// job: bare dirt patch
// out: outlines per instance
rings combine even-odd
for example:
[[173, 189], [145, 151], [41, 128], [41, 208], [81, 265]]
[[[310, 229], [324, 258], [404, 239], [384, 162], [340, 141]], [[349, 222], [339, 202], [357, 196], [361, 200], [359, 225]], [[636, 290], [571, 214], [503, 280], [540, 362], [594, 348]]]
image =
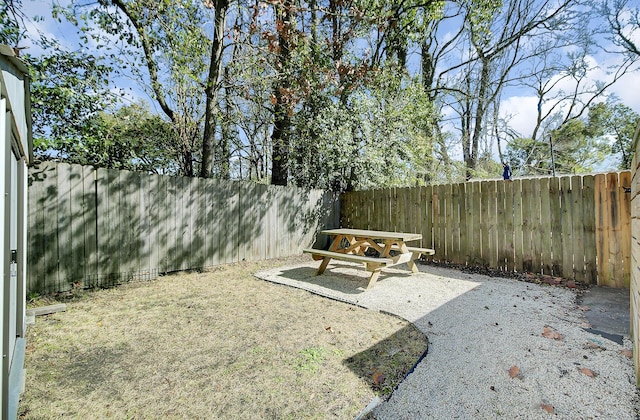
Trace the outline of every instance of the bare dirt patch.
[[297, 260], [288, 259], [224, 266], [208, 272], [167, 276], [151, 282], [132, 284], [111, 289], [78, 293], [65, 297], [42, 299], [34, 304], [67, 303], [67, 311], [40, 317], [27, 330], [26, 387], [19, 406], [19, 416], [24, 419], [69, 417], [74, 418], [221, 418], [242, 417], [265, 418], [354, 418], [376, 395], [387, 396], [427, 349], [427, 338], [411, 324], [399, 318], [320, 297], [307, 292], [258, 280], [251, 274], [259, 270], [289, 264]]

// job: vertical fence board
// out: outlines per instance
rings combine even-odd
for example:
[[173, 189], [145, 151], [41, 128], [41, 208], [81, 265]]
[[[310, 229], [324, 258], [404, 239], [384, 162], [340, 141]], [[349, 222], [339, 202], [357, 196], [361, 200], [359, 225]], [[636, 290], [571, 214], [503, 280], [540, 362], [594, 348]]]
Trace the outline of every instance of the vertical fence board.
[[168, 251], [169, 257], [167, 263], [167, 271], [173, 271], [179, 270], [181, 263], [182, 235], [181, 230], [182, 223], [181, 216], [182, 201], [181, 192], [181, 177], [172, 177], [168, 179], [167, 192], [169, 214], [167, 215], [169, 224], [168, 229], [170, 249]]
[[452, 191], [449, 208], [450, 208], [451, 220], [450, 224], [451, 228], [449, 234], [452, 246], [451, 247], [451, 261], [455, 263], [460, 263], [461, 258], [460, 253], [460, 200], [461, 194], [460, 192], [461, 184], [452, 184]]
[[514, 271], [515, 269], [514, 220], [514, 181], [506, 181], [503, 182], [505, 194], [505, 218], [504, 222], [505, 230], [505, 259], [506, 269], [509, 271]]
[[[377, 191], [373, 191], [368, 191], [356, 197], [359, 201], [353, 200], [351, 204], [354, 208], [354, 210], [358, 212], [359, 216], [357, 224], [353, 224], [354, 228], [360, 226], [366, 228], [371, 225], [375, 212], [377, 211], [380, 204], [376, 201], [377, 197]], [[362, 209], [367, 209], [366, 212]]]
[[452, 239], [453, 223], [452, 188], [452, 184], [446, 184], [441, 186], [442, 207], [444, 220], [442, 221], [442, 225], [444, 228], [441, 232], [441, 239], [446, 250], [446, 259], [449, 261], [455, 261], [453, 253], [454, 252]]
[[397, 220], [399, 215], [399, 206], [397, 194], [397, 189], [392, 187], [393, 188], [389, 188], [389, 212], [387, 213], [387, 217], [385, 221], [385, 231], [400, 231], [396, 229]]
[[363, 228], [367, 229], [371, 225], [373, 216], [379, 204], [376, 201], [376, 195], [374, 191], [368, 191], [359, 193], [351, 199], [350, 204], [354, 212], [358, 212], [358, 218], [356, 222], [349, 225], [355, 227], [361, 226]]
[[95, 281], [96, 286], [102, 279], [103, 273], [108, 273], [108, 254], [107, 249], [108, 233], [108, 174], [106, 169], [97, 168], [96, 171], [96, 205], [97, 227], [96, 241], [97, 267]]
[[353, 227], [352, 218], [354, 218], [356, 210], [352, 208], [351, 203], [351, 199], [357, 197], [357, 194], [354, 192], [346, 192], [340, 195], [340, 205], [342, 210], [340, 217], [340, 222], [341, 226], [346, 227]]
[[488, 226], [489, 194], [489, 188], [488, 184], [480, 182], [476, 183], [478, 189], [479, 197], [478, 215], [480, 234], [480, 239], [479, 243], [480, 245], [479, 264], [486, 267], [489, 263], [489, 235]]
[[497, 261], [496, 268], [502, 269], [506, 269], [507, 240], [506, 239], [506, 208], [505, 185], [508, 181], [498, 181], [496, 184], [496, 221], [497, 225], [496, 230], [496, 253]]
[[432, 229], [434, 246], [440, 254], [438, 260], [446, 260], [447, 258], [446, 248], [444, 247], [442, 235], [442, 219], [443, 221], [442, 213], [444, 212], [443, 205], [443, 200], [441, 186], [439, 185], [433, 187], [432, 203], [433, 209], [432, 213], [433, 223]]
[[382, 201], [383, 205], [381, 209], [382, 213], [381, 230], [386, 231], [391, 231], [394, 229], [390, 226], [391, 224], [391, 208], [394, 204], [393, 189], [391, 188], [384, 188], [381, 190], [382, 194]]
[[191, 198], [194, 196], [191, 190], [192, 186], [191, 182], [192, 178], [186, 177], [182, 177], [182, 192], [181, 196], [182, 204], [182, 228], [183, 242], [181, 264], [180, 270], [188, 270], [192, 265], [192, 258], [193, 224], [192, 226], [193, 220], [191, 216], [193, 212], [193, 206], [194, 200]]
[[551, 256], [552, 245], [551, 212], [550, 214], [551, 204], [550, 178], [542, 178], [539, 185], [540, 191], [540, 221], [538, 234], [540, 242], [541, 259], [540, 264], [540, 271], [546, 275], [552, 275], [552, 254]]
[[107, 177], [107, 194], [106, 198], [107, 202], [107, 228], [108, 236], [106, 240], [107, 245], [106, 250], [107, 258], [108, 262], [107, 281], [110, 286], [120, 281], [120, 276], [122, 272], [121, 267], [120, 260], [122, 244], [122, 225], [120, 222], [120, 194], [119, 171], [107, 169], [106, 173]]
[[372, 221], [374, 224], [374, 230], [384, 230], [384, 216], [385, 205], [388, 205], [388, 200], [385, 200], [385, 194], [383, 189], [374, 189], [375, 211], [375, 215]]
[[557, 276], [562, 276], [563, 258], [562, 214], [561, 203], [561, 192], [560, 179], [555, 177], [549, 179], [550, 212], [551, 220], [551, 254], [551, 265], [552, 275]]
[[158, 224], [154, 227], [156, 231], [156, 236], [158, 241], [157, 246], [158, 258], [158, 272], [167, 272], [168, 263], [167, 259], [169, 252], [170, 219], [168, 193], [169, 186], [168, 177], [159, 177], [155, 196], [159, 204], [159, 208], [157, 212], [158, 218]]
[[471, 186], [470, 205], [468, 211], [468, 222], [470, 222], [469, 229], [470, 227], [472, 233], [470, 236], [471, 241], [469, 243], [471, 251], [467, 264], [476, 265], [482, 264], [482, 258], [481, 227], [480, 223], [481, 219], [481, 197], [480, 182], [473, 182], [469, 185]]
[[370, 222], [372, 230], [383, 230], [382, 222], [383, 218], [383, 213], [384, 199], [383, 194], [381, 189], [371, 190], [372, 195], [371, 199], [374, 204], [374, 208], [372, 220]]
[[144, 198], [145, 202], [141, 209], [146, 215], [143, 225], [143, 232], [145, 267], [148, 271], [150, 278], [155, 278], [158, 268], [160, 264], [158, 250], [159, 245], [158, 230], [158, 225], [161, 224], [158, 212], [160, 208], [158, 192], [160, 180], [160, 177], [142, 177], [141, 184], [145, 194]]
[[523, 242], [522, 251], [522, 256], [523, 272], [533, 272], [533, 253], [534, 253], [532, 237], [532, 226], [535, 222], [532, 210], [533, 192], [533, 184], [535, 180], [531, 179], [522, 179], [522, 238]]
[[346, 192], [341, 194], [340, 198], [341, 214], [340, 225], [346, 227], [354, 227], [354, 220], [357, 216], [356, 215], [357, 209], [355, 209], [351, 202], [359, 197], [358, 193], [352, 192]]
[[[340, 226], [343, 226], [353, 228], [356, 226], [353, 219], [356, 209], [355, 209], [357, 200], [365, 199], [362, 194], [364, 192], [348, 192], [340, 195], [341, 205]], [[369, 212], [373, 211], [374, 203], [372, 200], [370, 203], [367, 203], [366, 207]], [[350, 209], [349, 215], [345, 216], [342, 215], [344, 208]], [[347, 196], [346, 201], [343, 203], [342, 198], [343, 194]], [[347, 223], [343, 225], [343, 219]], [[347, 207], [342, 207], [343, 204]]]
[[497, 221], [499, 216], [498, 211], [498, 205], [497, 201], [498, 193], [497, 189], [498, 185], [497, 181], [488, 181], [488, 188], [487, 227], [489, 236], [488, 249], [488, 263], [490, 267], [499, 267], [498, 256], [499, 245], [498, 240], [498, 223]]
[[603, 174], [599, 174], [595, 176], [596, 215], [597, 254], [598, 274], [598, 283], [602, 285], [608, 285], [612, 281], [609, 277], [610, 270], [609, 259], [609, 240], [608, 231], [606, 226], [608, 202], [607, 185], [607, 177]]
[[571, 187], [572, 191], [571, 198], [572, 202], [571, 205], [573, 228], [573, 252], [575, 279], [581, 282], [584, 282], [586, 278], [584, 256], [584, 223], [582, 207], [583, 200], [582, 191], [582, 176], [577, 176], [571, 177]]
[[[209, 235], [207, 239], [208, 259], [210, 266], [218, 265], [223, 263], [221, 240], [223, 232], [222, 227], [223, 222], [222, 217], [223, 206], [221, 201], [219, 184], [217, 180], [206, 179], [206, 191], [208, 212], [207, 221]], [[263, 199], [261, 196], [260, 202], [263, 206]], [[263, 232], [261, 238], [265, 237]], [[266, 185], [262, 188], [266, 189]], [[262, 255], [264, 256], [264, 250]]]
[[[207, 219], [206, 198], [203, 199], [206, 193], [206, 180], [199, 178], [191, 178], [191, 192], [192, 196], [191, 217], [192, 233], [191, 237], [192, 267], [202, 268], [206, 266], [206, 254], [207, 250], [206, 239], [208, 222]], [[249, 212], [246, 217], [250, 217]]]
[[[420, 194], [420, 187], [410, 188], [410, 201], [411, 207], [410, 216], [410, 223], [407, 230], [410, 232], [420, 232], [420, 223], [419, 221], [421, 217]], [[422, 247], [422, 241], [418, 242], [418, 246]]]
[[618, 203], [620, 218], [620, 240], [622, 264], [621, 287], [619, 282], [619, 287], [630, 288], [631, 252], [631, 218], [627, 216], [631, 214], [631, 176], [630, 172], [621, 172], [619, 175], [619, 203]]
[[514, 271], [523, 272], [523, 222], [522, 181], [518, 179], [513, 181], [513, 199], [514, 223], [513, 227], [514, 231]]
[[459, 184], [459, 220], [459, 254], [457, 263], [463, 264], [467, 263], [469, 251], [468, 240], [469, 232], [468, 227], [466, 222], [467, 218], [467, 190], [468, 184], [464, 183]]
[[397, 206], [397, 220], [395, 228], [397, 232], [407, 232], [409, 224], [407, 222], [409, 206], [408, 205], [408, 188], [396, 188]]
[[47, 225], [51, 225], [51, 223], [46, 224], [45, 220], [50, 220], [51, 215], [46, 213], [45, 206], [51, 201], [48, 195], [48, 191], [51, 185], [51, 173], [55, 171], [55, 167], [47, 162], [43, 162], [31, 171], [28, 192], [28, 229], [29, 251], [28, 258], [29, 270], [27, 270], [28, 279], [27, 290], [44, 291], [48, 290], [46, 280], [49, 276], [46, 263], [47, 257], [47, 245], [50, 241], [49, 237], [51, 234]]
[[573, 224], [572, 217], [573, 213], [571, 209], [572, 202], [571, 195], [571, 177], [565, 177], [561, 179], [561, 221], [563, 241], [563, 256], [562, 277], [570, 279], [574, 279], [573, 250]]
[[268, 251], [268, 258], [273, 258], [277, 257], [278, 253], [278, 249], [277, 240], [279, 234], [277, 225], [279, 216], [277, 207], [275, 203], [278, 203], [277, 196], [277, 188], [271, 185], [268, 187], [269, 195], [269, 202], [270, 204], [269, 209], [267, 239], [267, 242], [269, 246]]
[[71, 236], [68, 244], [71, 258], [70, 273], [70, 281], [79, 286], [83, 284], [85, 273], [85, 246], [84, 199], [84, 183], [82, 166], [78, 165], [70, 165], [69, 170], [69, 179], [70, 219], [69, 223]]
[[[428, 236], [428, 243], [431, 248], [435, 248], [434, 229], [435, 219], [434, 215], [435, 211], [433, 207], [437, 205], [437, 192], [434, 186], [428, 186], [426, 190], [426, 207], [427, 227], [426, 232]], [[439, 260], [440, 256], [435, 257]], [[436, 251], [437, 254], [440, 251]], [[436, 199], [434, 203], [434, 198]]]
[[547, 193], [543, 189], [541, 184], [546, 180], [543, 178], [541, 179], [534, 179], [531, 184], [533, 197], [530, 203], [530, 222], [531, 236], [532, 262], [531, 271], [534, 273], [540, 273], [542, 265], [542, 250], [541, 217], [541, 193]]
[[584, 231], [584, 249], [585, 271], [585, 282], [589, 284], [597, 284], [597, 266], [596, 261], [597, 257], [596, 250], [597, 246], [596, 241], [596, 223], [595, 206], [594, 183], [594, 175], [588, 175], [583, 177], [582, 212], [582, 216]]
[[464, 238], [466, 251], [464, 256], [465, 264], [472, 264], [475, 257], [475, 248], [477, 245], [474, 241], [474, 230], [473, 219], [475, 210], [473, 197], [474, 191], [473, 183], [465, 183], [465, 206], [464, 223], [466, 234]]
[[71, 288], [70, 281], [73, 275], [73, 267], [72, 252], [69, 252], [73, 234], [72, 232], [71, 219], [72, 219], [71, 210], [70, 183], [70, 165], [66, 164], [59, 164], [57, 170], [58, 174], [57, 181], [57, 224], [58, 248], [57, 252], [58, 256], [58, 286], [59, 291], [65, 291]]
[[46, 193], [47, 200], [45, 204], [45, 235], [45, 245], [46, 249], [45, 254], [45, 266], [46, 280], [49, 285], [47, 291], [57, 290], [59, 285], [58, 254], [59, 249], [58, 222], [58, 171], [56, 166], [50, 173], [49, 181]]
[[611, 272], [609, 276], [611, 287], [622, 287], [622, 277], [623, 279], [622, 268], [621, 229], [620, 207], [619, 206], [621, 191], [618, 182], [618, 173], [612, 173], [607, 175], [608, 207], [608, 216], [607, 225], [609, 228], [609, 234], [612, 239], [609, 248], [610, 252], [609, 257]]
[[127, 259], [126, 271], [130, 279], [137, 272], [138, 272], [143, 260], [141, 252], [143, 249], [141, 245], [143, 239], [142, 232], [143, 221], [146, 217], [145, 210], [142, 205], [143, 191], [141, 188], [141, 177], [139, 172], [128, 172], [125, 184], [126, 198], [130, 224], [130, 228], [127, 234], [127, 240], [129, 244], [129, 252]]

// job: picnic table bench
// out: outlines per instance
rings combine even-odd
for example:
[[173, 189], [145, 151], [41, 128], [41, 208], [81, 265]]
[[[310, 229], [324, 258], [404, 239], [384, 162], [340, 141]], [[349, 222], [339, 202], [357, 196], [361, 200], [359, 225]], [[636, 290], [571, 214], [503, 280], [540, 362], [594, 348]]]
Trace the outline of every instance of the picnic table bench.
[[[332, 259], [336, 259], [364, 264], [367, 271], [372, 272], [366, 289], [371, 288], [377, 280], [383, 268], [400, 264], [407, 263], [412, 273], [417, 273], [418, 269], [414, 261], [422, 255], [432, 255], [436, 252], [432, 249], [406, 246], [406, 242], [414, 241], [422, 239], [422, 234], [352, 229], [330, 229], [321, 232], [333, 238], [329, 250], [309, 249], [304, 249], [303, 252], [312, 254], [313, 259], [322, 260], [316, 275], [321, 275], [325, 270]], [[365, 254], [370, 249], [375, 250], [377, 255]]]

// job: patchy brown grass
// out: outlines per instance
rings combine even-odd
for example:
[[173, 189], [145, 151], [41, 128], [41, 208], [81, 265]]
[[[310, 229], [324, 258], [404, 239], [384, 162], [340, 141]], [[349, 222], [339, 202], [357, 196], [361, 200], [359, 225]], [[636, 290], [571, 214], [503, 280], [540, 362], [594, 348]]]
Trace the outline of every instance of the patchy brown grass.
[[38, 318], [27, 331], [26, 388], [19, 405], [19, 414], [23, 419], [72, 418], [324, 418], [328, 417], [353, 418], [376, 396], [389, 394], [427, 347], [426, 337], [410, 324], [397, 318], [313, 295], [304, 291], [268, 283], [251, 276], [257, 270], [289, 264], [292, 260], [272, 260], [260, 263], [244, 263], [224, 266], [209, 272], [173, 275], [150, 282], [127, 285], [112, 289], [77, 293], [70, 297], [41, 300], [39, 304], [67, 302], [67, 311]]

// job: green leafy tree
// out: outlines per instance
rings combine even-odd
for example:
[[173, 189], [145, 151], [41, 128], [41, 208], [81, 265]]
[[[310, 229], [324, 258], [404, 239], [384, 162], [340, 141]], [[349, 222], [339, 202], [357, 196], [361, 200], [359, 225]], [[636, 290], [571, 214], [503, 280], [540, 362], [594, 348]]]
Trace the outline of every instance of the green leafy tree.
[[40, 43], [49, 53], [38, 57], [27, 54], [22, 57], [29, 67], [31, 80], [31, 99], [33, 122], [34, 143], [37, 149], [42, 152], [54, 142], [80, 138], [92, 129], [95, 114], [115, 104], [118, 97], [112, 93], [108, 82], [112, 69], [96, 56], [76, 51], [64, 51], [56, 41], [41, 38]]
[[112, 113], [100, 112], [93, 115], [85, 121], [80, 130], [72, 135], [51, 137], [38, 143], [36, 151], [40, 156], [66, 162], [115, 169], [121, 169], [162, 174], [178, 174], [180, 167], [180, 151], [175, 148], [173, 125], [153, 114], [141, 103], [121, 107]]
[[624, 104], [603, 102], [591, 107], [589, 111], [589, 134], [594, 137], [597, 137], [610, 142], [611, 151], [618, 156], [618, 168], [622, 170], [630, 170], [633, 157], [633, 141], [636, 128], [640, 122], [640, 116], [630, 108]]
[[96, 43], [100, 49], [107, 51], [109, 57], [120, 72], [131, 74], [141, 83], [141, 87], [151, 96], [164, 115], [174, 126], [174, 132], [180, 153], [180, 173], [187, 176], [195, 176], [198, 172], [198, 163], [202, 166], [202, 155], [206, 152], [208, 160], [211, 153], [203, 151], [202, 128], [206, 81], [207, 59], [211, 43], [204, 30], [208, 16], [202, 2], [193, 0], [172, 1], [124, 0], [107, 0], [96, 2], [76, 0], [66, 7], [54, 6], [54, 17], [62, 16], [82, 29], [86, 42]]
[[21, 7], [22, 5], [20, 0], [5, 0], [0, 3], [0, 44], [5, 44], [15, 48], [17, 48], [22, 37], [20, 23], [22, 19]]
[[605, 116], [599, 106], [591, 108], [588, 117], [571, 119], [563, 124], [557, 129], [550, 132], [549, 136], [545, 139], [518, 138], [509, 143], [507, 150], [507, 157], [516, 175], [540, 175], [584, 173], [593, 171], [596, 164], [601, 163], [610, 152], [609, 142], [604, 135]]

